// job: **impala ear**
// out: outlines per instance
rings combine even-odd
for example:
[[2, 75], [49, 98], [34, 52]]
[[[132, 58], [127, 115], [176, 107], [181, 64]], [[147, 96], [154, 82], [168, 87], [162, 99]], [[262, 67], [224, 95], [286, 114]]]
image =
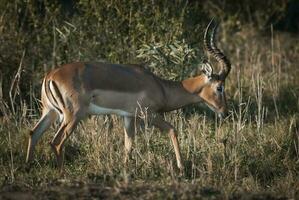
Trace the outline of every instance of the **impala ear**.
[[206, 76], [210, 78], [211, 77], [213, 73], [213, 69], [211, 65], [207, 62], [206, 62], [202, 64], [202, 71]]

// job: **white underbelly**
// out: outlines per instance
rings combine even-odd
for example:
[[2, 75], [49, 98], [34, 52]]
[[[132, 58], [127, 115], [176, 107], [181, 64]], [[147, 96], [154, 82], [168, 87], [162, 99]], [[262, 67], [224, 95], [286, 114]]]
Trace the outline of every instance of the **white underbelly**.
[[133, 114], [126, 111], [125, 111], [118, 109], [114, 109], [101, 107], [96, 105], [92, 103], [91, 102], [88, 108], [88, 110], [89, 114], [94, 115], [99, 115], [110, 114], [114, 114], [122, 116], [133, 116]]

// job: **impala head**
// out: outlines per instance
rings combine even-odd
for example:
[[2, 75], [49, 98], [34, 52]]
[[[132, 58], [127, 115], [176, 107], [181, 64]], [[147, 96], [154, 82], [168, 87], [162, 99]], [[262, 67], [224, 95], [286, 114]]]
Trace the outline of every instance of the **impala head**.
[[[204, 38], [204, 42], [205, 50], [212, 56], [217, 60], [221, 67], [220, 73], [214, 73], [212, 65], [208, 61], [204, 61], [202, 65], [202, 70], [203, 74], [200, 76], [202, 81], [205, 83], [201, 85], [198, 94], [203, 100], [208, 107], [218, 114], [221, 118], [226, 116], [227, 112], [227, 107], [225, 91], [225, 80], [230, 71], [230, 62], [223, 53], [215, 44], [215, 36], [217, 28], [217, 24], [211, 29], [212, 20], [207, 27], [205, 31]], [[212, 31], [209, 40], [208, 37], [208, 32]]]

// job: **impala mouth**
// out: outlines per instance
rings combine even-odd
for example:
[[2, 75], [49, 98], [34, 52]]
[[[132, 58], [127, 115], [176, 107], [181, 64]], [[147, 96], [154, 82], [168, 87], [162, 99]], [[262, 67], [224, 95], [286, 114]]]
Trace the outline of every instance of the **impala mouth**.
[[206, 102], [205, 103], [208, 107], [208, 108], [218, 115], [218, 116], [220, 119], [224, 119], [226, 115], [226, 113], [224, 112], [217, 111], [219, 110], [217, 109], [212, 105]]
[[218, 113], [218, 117], [222, 120], [226, 117], [226, 114], [222, 112], [220, 113]]

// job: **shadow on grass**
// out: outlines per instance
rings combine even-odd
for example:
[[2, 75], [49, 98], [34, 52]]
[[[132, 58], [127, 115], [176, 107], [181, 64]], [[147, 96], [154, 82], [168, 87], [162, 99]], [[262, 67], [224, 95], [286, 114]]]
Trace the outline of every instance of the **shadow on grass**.
[[265, 199], [282, 200], [289, 199], [274, 192], [270, 193], [262, 192], [237, 192], [231, 195], [227, 196], [221, 191], [221, 188], [207, 187], [203, 187], [196, 184], [188, 183], [167, 183], [162, 184], [159, 182], [132, 182], [128, 185], [124, 183], [113, 184], [110, 188], [103, 184], [87, 183], [83, 181], [65, 180], [57, 180], [50, 184], [45, 184], [32, 188], [23, 183], [17, 183], [6, 185], [0, 189], [0, 198], [3, 199], [75, 199], [233, 199], [231, 200], [240, 199]]

